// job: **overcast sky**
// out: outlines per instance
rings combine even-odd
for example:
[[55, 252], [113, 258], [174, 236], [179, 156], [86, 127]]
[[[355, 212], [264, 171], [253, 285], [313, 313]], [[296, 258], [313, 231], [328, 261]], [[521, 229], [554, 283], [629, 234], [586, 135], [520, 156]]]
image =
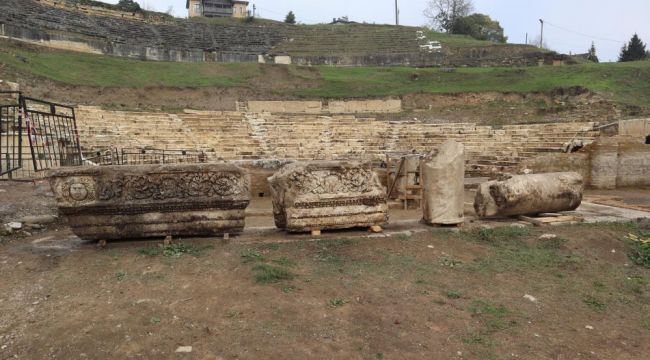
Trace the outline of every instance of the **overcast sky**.
[[[540, 33], [539, 18], [544, 19], [547, 23], [545, 30], [545, 41], [552, 49], [565, 53], [585, 53], [594, 40], [601, 61], [609, 61], [616, 60], [621, 47], [636, 31], [646, 43], [650, 42], [650, 0], [516, 0], [474, 0], [476, 11], [487, 14], [501, 22], [511, 43], [525, 43], [526, 32], [532, 40]], [[299, 22], [308, 23], [329, 22], [335, 17], [348, 16], [350, 20], [374, 23], [394, 23], [394, 0], [253, 0], [250, 5], [255, 4], [260, 16], [282, 21], [289, 10], [294, 10]], [[426, 5], [427, 0], [399, 0], [401, 15], [401, 23], [405, 25], [421, 26], [427, 22], [422, 13]], [[176, 16], [186, 16], [185, 0], [137, 0], [142, 4], [160, 11], [166, 11], [171, 5]], [[106, 0], [115, 4], [118, 0]]]

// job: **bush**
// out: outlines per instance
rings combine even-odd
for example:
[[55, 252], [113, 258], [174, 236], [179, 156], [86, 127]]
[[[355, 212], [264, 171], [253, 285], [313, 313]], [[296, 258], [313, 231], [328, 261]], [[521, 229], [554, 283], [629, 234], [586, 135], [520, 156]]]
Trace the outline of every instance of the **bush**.
[[626, 238], [630, 241], [631, 245], [631, 249], [629, 255], [630, 259], [636, 264], [650, 269], [650, 232], [645, 231], [641, 231], [639, 236], [631, 234]]

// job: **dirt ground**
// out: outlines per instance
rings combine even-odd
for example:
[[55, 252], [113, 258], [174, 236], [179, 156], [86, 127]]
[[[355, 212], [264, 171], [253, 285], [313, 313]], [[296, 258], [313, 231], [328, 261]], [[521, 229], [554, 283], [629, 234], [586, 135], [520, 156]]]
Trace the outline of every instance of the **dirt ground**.
[[[650, 270], [631, 263], [624, 236], [641, 230], [635, 222], [588, 224], [543, 228], [512, 226], [512, 221], [490, 229], [472, 224], [462, 231], [454, 229], [433, 229], [417, 224], [414, 211], [399, 214], [385, 234], [371, 235], [363, 231], [325, 233], [317, 239], [306, 235], [285, 235], [274, 229], [269, 216], [254, 216], [248, 232], [227, 242], [220, 239], [177, 239], [171, 247], [161, 248], [160, 241], [110, 243], [105, 251], [72, 235], [62, 221], [43, 229], [2, 238], [0, 257], [0, 359], [486, 359], [646, 359], [650, 349]], [[52, 199], [43, 185], [0, 183], [0, 218], [5, 219], [53, 211]], [[270, 204], [266, 198], [250, 207], [262, 215]], [[539, 240], [546, 232], [559, 236], [554, 240]], [[175, 353], [181, 346], [192, 346], [191, 353]], [[622, 198], [636, 198], [624, 192]]]

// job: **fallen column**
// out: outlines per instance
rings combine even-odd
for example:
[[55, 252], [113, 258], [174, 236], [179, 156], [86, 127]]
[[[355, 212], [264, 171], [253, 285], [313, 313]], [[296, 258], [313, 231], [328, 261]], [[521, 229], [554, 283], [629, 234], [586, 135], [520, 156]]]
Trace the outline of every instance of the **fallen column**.
[[211, 236], [240, 233], [245, 226], [245, 210], [250, 200], [250, 176], [242, 169], [228, 164], [202, 164], [198, 165], [161, 165], [66, 168], [55, 170], [50, 173], [50, 183], [57, 200], [60, 213], [66, 218], [73, 232], [81, 238], [87, 240], [106, 240], [174, 236]]
[[360, 227], [369, 227], [382, 225], [388, 221], [388, 208], [385, 190], [376, 174], [369, 168], [355, 162], [318, 162], [288, 164], [269, 179], [273, 200], [273, 208], [276, 227], [292, 232], [303, 232]]
[[571, 172], [553, 173], [514, 176], [504, 181], [492, 181], [481, 184], [476, 194], [474, 208], [479, 217], [529, 215], [543, 213], [548, 213], [574, 210], [580, 206], [583, 194], [583, 179], [580, 174]]
[[433, 153], [422, 159], [421, 181], [423, 188], [423, 218], [425, 223], [433, 225], [455, 225], [464, 223], [464, 174], [465, 170], [464, 145], [452, 140], [448, 140], [438, 149], [437, 154]]

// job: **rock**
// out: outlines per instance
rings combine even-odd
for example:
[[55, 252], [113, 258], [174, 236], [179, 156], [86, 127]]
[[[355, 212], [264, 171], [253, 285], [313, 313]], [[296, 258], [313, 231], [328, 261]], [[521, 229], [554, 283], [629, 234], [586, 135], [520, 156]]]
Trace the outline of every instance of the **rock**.
[[423, 187], [423, 218], [425, 223], [433, 225], [456, 225], [464, 222], [464, 174], [465, 170], [464, 145], [453, 140], [448, 140], [441, 145], [435, 155], [432, 153], [422, 160], [421, 169], [421, 183]]
[[101, 240], [130, 239], [171, 236], [175, 237], [216, 236], [226, 233], [236, 234], [243, 230], [245, 222], [245, 210], [250, 200], [250, 176], [241, 168], [227, 164], [183, 164], [173, 165], [112, 166], [63, 168], [50, 172], [50, 183], [55, 194], [60, 213], [67, 219], [71, 229], [76, 235], [85, 240]]
[[346, 229], [346, 228], [380, 226], [388, 222], [388, 207], [385, 190], [378, 177], [368, 166], [355, 162], [316, 161], [289, 164], [268, 179], [273, 199], [273, 210], [276, 227], [291, 232], [309, 232], [313, 230]]
[[567, 173], [551, 173], [531, 175], [523, 175], [513, 176], [509, 179], [504, 181], [492, 181], [481, 184], [476, 194], [474, 208], [479, 217], [507, 216], [526, 215], [567, 211], [575, 210], [581, 204], [583, 193], [583, 179], [581, 174], [569, 172]]
[[193, 349], [193, 347], [191, 346], [181, 346], [177, 348], [175, 352], [178, 353], [192, 353]]
[[20, 221], [23, 223], [30, 225], [44, 225], [51, 224], [57, 221], [58, 217], [54, 215], [40, 215], [38, 216], [27, 216], [23, 217]]
[[539, 240], [552, 240], [558, 238], [558, 236], [554, 234], [544, 234], [539, 237]]
[[522, 228], [526, 228], [529, 226], [519, 223], [514, 223], [509, 225], [511, 226], [509, 227], [524, 229]]
[[646, 217], [647, 218], [641, 218], [637, 219], [637, 222], [639, 226], [641, 229], [650, 230], [650, 218]]
[[14, 231], [22, 229], [23, 226], [22, 223], [18, 222], [11, 222], [5, 225], [7, 226], [7, 227]]
[[44, 228], [42, 225], [36, 224], [26, 224], [27, 229], [40, 230]]
[[585, 328], [589, 330], [594, 330], [594, 327], [589, 325], [586, 325]]
[[527, 294], [523, 296], [523, 298], [528, 300], [532, 302], [536, 302], [538, 301], [534, 296]]

